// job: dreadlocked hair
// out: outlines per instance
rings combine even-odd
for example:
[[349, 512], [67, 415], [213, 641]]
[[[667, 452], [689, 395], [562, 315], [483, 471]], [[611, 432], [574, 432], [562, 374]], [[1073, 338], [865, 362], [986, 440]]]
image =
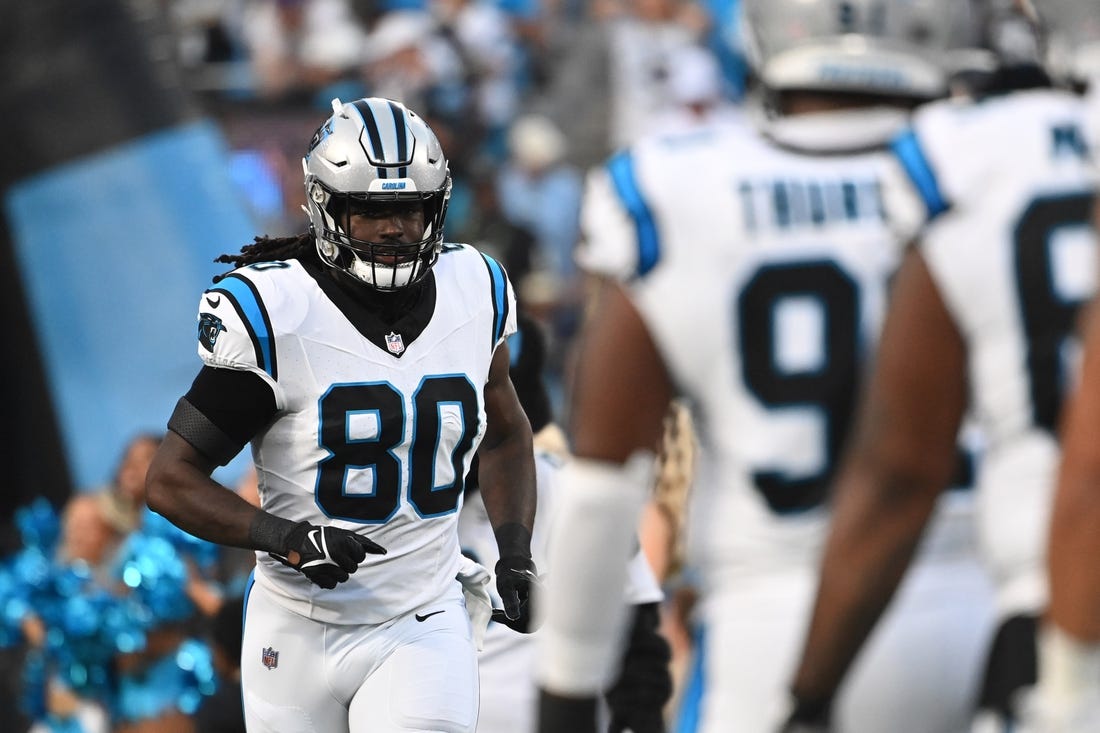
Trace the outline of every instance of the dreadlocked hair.
[[[267, 262], [291, 259], [305, 260], [310, 258], [317, 259], [313, 236], [309, 231], [295, 236], [274, 238], [267, 236], [257, 236], [251, 244], [244, 245], [238, 254], [222, 254], [213, 261], [229, 264], [236, 268], [259, 262]], [[213, 282], [217, 283], [229, 273], [214, 276]]]

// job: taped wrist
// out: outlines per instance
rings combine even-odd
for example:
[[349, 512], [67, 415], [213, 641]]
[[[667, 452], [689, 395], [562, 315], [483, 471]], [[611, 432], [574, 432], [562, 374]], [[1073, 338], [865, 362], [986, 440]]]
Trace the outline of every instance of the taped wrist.
[[1077, 700], [1093, 691], [1100, 679], [1100, 643], [1079, 640], [1052, 624], [1046, 624], [1040, 630], [1038, 648], [1039, 660], [1039, 690], [1045, 699], [1055, 705]]
[[495, 535], [499, 551], [499, 557], [503, 559], [512, 557], [531, 558], [531, 531], [519, 522], [508, 522], [496, 529]]
[[286, 546], [288, 537], [298, 524], [289, 520], [276, 516], [261, 510], [254, 515], [249, 528], [249, 539], [251, 546], [255, 549], [286, 556], [288, 549]]
[[576, 697], [599, 695], [609, 686], [617, 666], [626, 623], [625, 589], [628, 563], [636, 537], [636, 529], [644, 501], [651, 490], [654, 462], [653, 454], [637, 453], [623, 466], [577, 457], [562, 469], [549, 547], [547, 586], [539, 612], [545, 614], [538, 673], [543, 688], [555, 694]]

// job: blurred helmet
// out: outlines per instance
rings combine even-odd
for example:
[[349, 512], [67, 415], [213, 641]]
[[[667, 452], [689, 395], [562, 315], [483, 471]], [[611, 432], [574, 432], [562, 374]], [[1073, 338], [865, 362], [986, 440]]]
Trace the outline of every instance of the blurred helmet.
[[[398, 102], [380, 98], [365, 98], [349, 103], [333, 100], [333, 114], [316, 130], [303, 161], [307, 209], [318, 254], [323, 262], [376, 289], [387, 291], [405, 288], [423, 279], [437, 260], [442, 247], [443, 225], [452, 188], [446, 157], [436, 136], [421, 118]], [[412, 243], [372, 242], [353, 238], [350, 234], [350, 213], [367, 210], [374, 206], [391, 206], [396, 202], [422, 202], [426, 224], [421, 240]]]
[[1035, 0], [1041, 26], [1046, 36], [1046, 60], [1050, 72], [1060, 79], [1083, 83], [1100, 77], [1100, 0]]
[[965, 0], [744, 0], [747, 57], [764, 87], [772, 91], [805, 90], [854, 93], [923, 99], [939, 97], [947, 92], [949, 69], [948, 51], [971, 42], [967, 37], [974, 26], [970, 4]]

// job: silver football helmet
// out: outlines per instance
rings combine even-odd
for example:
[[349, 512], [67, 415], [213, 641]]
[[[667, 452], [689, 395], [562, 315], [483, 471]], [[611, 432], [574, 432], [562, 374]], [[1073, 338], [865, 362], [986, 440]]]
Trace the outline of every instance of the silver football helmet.
[[[316, 131], [303, 160], [307, 211], [318, 254], [323, 262], [376, 289], [386, 291], [399, 290], [422, 280], [437, 260], [442, 247], [444, 222], [452, 186], [446, 159], [436, 136], [422, 118], [398, 102], [381, 98], [366, 98], [348, 103], [333, 99], [333, 114]], [[407, 201], [423, 203], [426, 226], [421, 240], [412, 243], [372, 242], [353, 238], [350, 234], [350, 213], [368, 206]]]
[[1047, 65], [1053, 75], [1062, 80], [1080, 83], [1095, 83], [1100, 77], [1100, 0], [1035, 0], [1035, 4], [1045, 36]]
[[771, 91], [806, 90], [866, 94], [917, 99], [937, 98], [947, 92], [951, 63], [947, 52], [971, 42], [959, 36], [974, 27], [970, 3], [963, 0], [744, 0], [747, 56], [763, 86]]

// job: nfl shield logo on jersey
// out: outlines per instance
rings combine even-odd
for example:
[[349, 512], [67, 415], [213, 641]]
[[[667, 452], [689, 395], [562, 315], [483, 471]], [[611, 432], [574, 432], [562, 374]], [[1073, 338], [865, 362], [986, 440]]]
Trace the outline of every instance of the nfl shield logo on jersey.
[[278, 665], [279, 652], [270, 647], [262, 648], [262, 665], [269, 669], [275, 669]]
[[387, 348], [393, 354], [400, 356], [405, 349], [401, 335], [391, 332], [385, 336]]

